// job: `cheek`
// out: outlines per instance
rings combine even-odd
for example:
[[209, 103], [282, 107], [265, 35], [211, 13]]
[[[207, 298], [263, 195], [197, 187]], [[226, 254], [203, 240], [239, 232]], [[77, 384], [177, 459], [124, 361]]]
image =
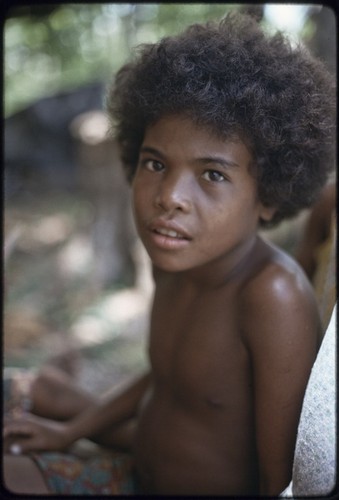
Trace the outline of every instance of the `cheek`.
[[147, 178], [144, 177], [146, 176], [142, 173], [136, 173], [136, 175], [133, 181], [132, 186], [132, 195], [135, 200], [142, 201], [146, 199], [150, 199], [152, 192], [154, 188]]
[[132, 184], [132, 204], [134, 216], [134, 219], [138, 227], [138, 223], [143, 221], [149, 218], [150, 212], [152, 205], [152, 194], [149, 186], [137, 180]]
[[145, 194], [144, 194], [148, 187], [143, 184], [138, 175], [135, 176], [132, 186], [132, 199], [134, 204], [139, 204], [142, 200], [144, 198]]
[[204, 212], [204, 216], [199, 218], [199, 228], [204, 252], [209, 253], [213, 253], [221, 248], [225, 245], [225, 241], [228, 241], [231, 233], [235, 230], [232, 226], [233, 217], [233, 213], [232, 209], [225, 209], [225, 206], [221, 206], [215, 207], [213, 211]]
[[233, 207], [234, 215], [240, 217], [245, 217], [249, 219], [256, 217], [259, 211], [259, 207], [260, 203], [258, 198], [256, 186], [251, 183], [253, 182], [244, 182], [242, 188], [238, 189], [234, 192]]
[[250, 230], [252, 230], [256, 226], [259, 219], [259, 209], [257, 204], [253, 197], [253, 193], [249, 192], [247, 197], [242, 194], [244, 193], [235, 193], [229, 196], [227, 202], [221, 201], [218, 205], [214, 205], [212, 210], [208, 210], [209, 216], [204, 215], [204, 219], [206, 226], [206, 234], [211, 233], [209, 234], [219, 235], [218, 239], [221, 244], [221, 240], [231, 238]]

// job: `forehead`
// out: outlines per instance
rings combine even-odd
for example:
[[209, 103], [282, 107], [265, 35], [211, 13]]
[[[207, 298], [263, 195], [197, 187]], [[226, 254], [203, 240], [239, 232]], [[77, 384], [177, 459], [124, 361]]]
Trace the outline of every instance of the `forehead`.
[[161, 118], [146, 128], [143, 142], [143, 146], [147, 146], [160, 148], [163, 153], [174, 154], [176, 153], [196, 157], [213, 154], [218, 155], [236, 156], [242, 164], [250, 165], [253, 159], [251, 152], [239, 135], [234, 134], [224, 137], [214, 131], [209, 127], [195, 122], [190, 118], [183, 115], [169, 115]]

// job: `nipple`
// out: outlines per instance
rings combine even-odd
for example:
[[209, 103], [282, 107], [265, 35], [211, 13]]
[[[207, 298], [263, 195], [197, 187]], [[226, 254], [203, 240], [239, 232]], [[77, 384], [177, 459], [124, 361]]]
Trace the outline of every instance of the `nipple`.
[[224, 405], [222, 400], [218, 398], [207, 398], [207, 404], [212, 407], [216, 409], [223, 409]]

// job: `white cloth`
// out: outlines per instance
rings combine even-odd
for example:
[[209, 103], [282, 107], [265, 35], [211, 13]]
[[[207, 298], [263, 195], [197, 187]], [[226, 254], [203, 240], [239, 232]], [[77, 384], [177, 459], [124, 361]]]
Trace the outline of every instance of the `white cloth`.
[[333, 310], [331, 319], [323, 340], [315, 362], [313, 366], [305, 394], [298, 430], [294, 460], [292, 479], [292, 490], [293, 496], [321, 496], [330, 494], [335, 487], [336, 481], [336, 305]]

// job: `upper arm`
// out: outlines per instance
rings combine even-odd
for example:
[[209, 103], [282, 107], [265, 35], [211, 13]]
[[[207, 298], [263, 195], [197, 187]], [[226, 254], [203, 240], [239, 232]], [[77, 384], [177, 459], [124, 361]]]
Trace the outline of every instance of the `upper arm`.
[[335, 206], [335, 198], [336, 194], [335, 185], [333, 183], [325, 186], [318, 201], [311, 209], [305, 224], [302, 238], [296, 251], [296, 258], [310, 279], [312, 280], [316, 266], [316, 260], [315, 249], [328, 237], [330, 230], [331, 218], [332, 212]]
[[312, 294], [309, 290], [297, 286], [292, 277], [279, 277], [269, 286], [262, 287], [262, 294], [259, 287], [256, 295], [249, 300], [245, 323], [245, 332], [251, 354], [254, 382], [254, 389], [256, 442], [259, 464], [261, 494], [277, 495], [290, 483], [297, 430], [303, 398], [310, 372], [316, 356], [319, 330], [319, 320]]

